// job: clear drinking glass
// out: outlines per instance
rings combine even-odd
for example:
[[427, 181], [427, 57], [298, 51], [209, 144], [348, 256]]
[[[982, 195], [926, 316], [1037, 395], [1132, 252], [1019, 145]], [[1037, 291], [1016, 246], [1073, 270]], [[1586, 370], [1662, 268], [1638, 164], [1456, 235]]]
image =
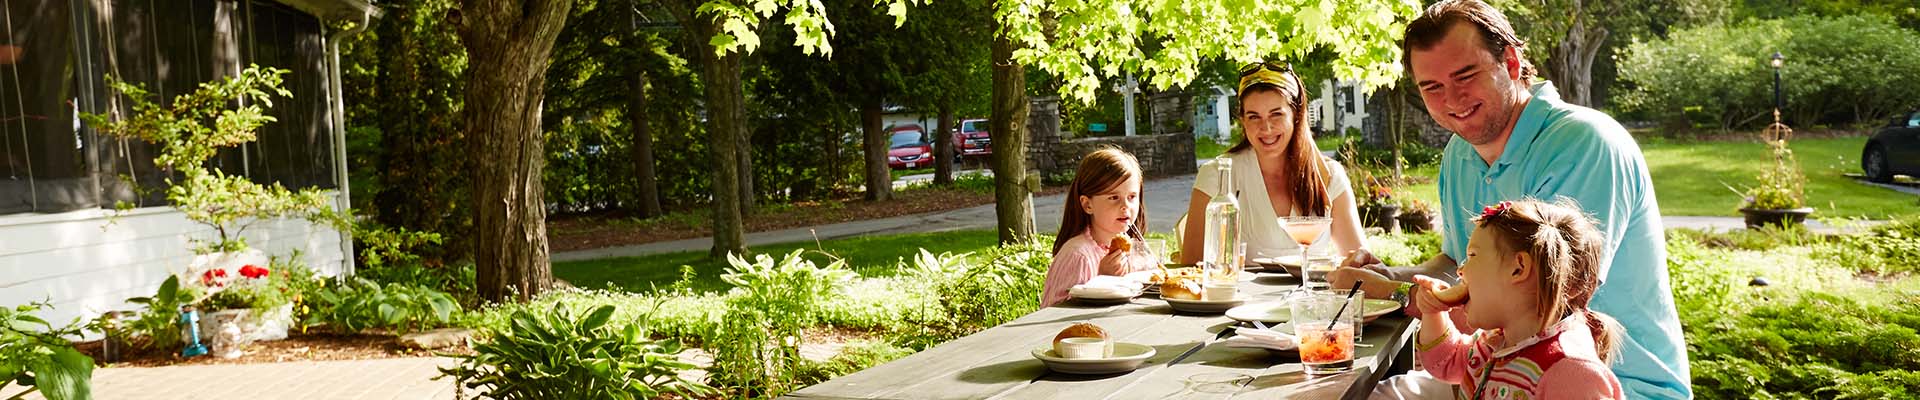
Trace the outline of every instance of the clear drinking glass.
[[1325, 275], [1335, 267], [1336, 259], [1332, 246], [1325, 245], [1326, 238], [1330, 236], [1331, 217], [1296, 216], [1294, 217], [1280, 217], [1279, 221], [1288, 234], [1302, 249], [1302, 286], [1308, 289], [1324, 288], [1329, 286]]
[[1291, 305], [1292, 319], [1298, 340], [1300, 358], [1308, 375], [1324, 375], [1345, 372], [1352, 368], [1355, 355], [1355, 342], [1358, 335], [1357, 329], [1363, 296], [1358, 294], [1350, 297], [1343, 293], [1336, 294], [1332, 291], [1323, 291], [1308, 294], [1295, 299]]
[[1151, 239], [1146, 241], [1146, 247], [1151, 259], [1155, 261], [1156, 266], [1170, 264], [1172, 263], [1171, 254], [1168, 249], [1169, 244], [1166, 240], [1160, 239]]

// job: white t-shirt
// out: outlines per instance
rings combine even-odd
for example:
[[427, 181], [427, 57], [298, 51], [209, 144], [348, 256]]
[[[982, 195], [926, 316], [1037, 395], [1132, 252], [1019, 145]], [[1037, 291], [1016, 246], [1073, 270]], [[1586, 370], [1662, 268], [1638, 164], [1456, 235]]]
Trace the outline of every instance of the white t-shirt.
[[[1260, 168], [1254, 151], [1250, 149], [1227, 154], [1232, 160], [1233, 187], [1237, 193], [1240, 209], [1241, 240], [1247, 244], [1246, 255], [1249, 259], [1260, 257], [1271, 257], [1300, 254], [1301, 246], [1291, 239], [1281, 226], [1267, 191], [1264, 178], [1259, 175]], [[1326, 193], [1328, 204], [1351, 191], [1350, 181], [1342, 165], [1335, 160], [1323, 158], [1328, 174]], [[1217, 162], [1210, 161], [1199, 168], [1195, 181], [1194, 189], [1213, 197], [1218, 197], [1218, 169]], [[1322, 245], [1330, 245], [1332, 241], [1327, 239]], [[1204, 216], [1188, 216], [1188, 218], [1204, 218]]]

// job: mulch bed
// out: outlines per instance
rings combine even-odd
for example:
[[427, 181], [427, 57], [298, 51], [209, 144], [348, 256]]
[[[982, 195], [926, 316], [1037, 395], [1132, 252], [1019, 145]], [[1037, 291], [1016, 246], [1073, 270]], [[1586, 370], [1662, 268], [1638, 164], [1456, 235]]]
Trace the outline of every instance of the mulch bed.
[[284, 340], [254, 342], [240, 358], [228, 359], [212, 355], [185, 358], [178, 356], [179, 344], [128, 355], [115, 362], [107, 363], [103, 360], [102, 341], [76, 343], [76, 349], [94, 358], [97, 362], [114, 367], [152, 367], [180, 365], [248, 364], [259, 363], [429, 357], [438, 354], [470, 354], [472, 350], [461, 347], [439, 350], [427, 350], [404, 348], [397, 344], [396, 337], [391, 335], [365, 334], [344, 335], [331, 333], [311, 332], [304, 334], [293, 332]]
[[[776, 211], [763, 211], [746, 216], [746, 230], [750, 233], [952, 210], [994, 203], [993, 194], [954, 188], [923, 188], [896, 192], [893, 199], [880, 202], [865, 201], [856, 193], [851, 197], [831, 200], [802, 202], [778, 207]], [[548, 220], [549, 246], [555, 252], [640, 244], [712, 236], [711, 228], [704, 216], [677, 221], [636, 220], [624, 210], [553, 217]], [[1065, 187], [1048, 187], [1035, 195], [1043, 195], [1063, 192]]]

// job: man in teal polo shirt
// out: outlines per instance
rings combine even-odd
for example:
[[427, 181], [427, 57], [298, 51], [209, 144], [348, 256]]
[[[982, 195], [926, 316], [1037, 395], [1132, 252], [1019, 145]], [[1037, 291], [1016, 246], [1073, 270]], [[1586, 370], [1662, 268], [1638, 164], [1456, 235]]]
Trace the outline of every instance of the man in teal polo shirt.
[[1687, 398], [1691, 396], [1686, 351], [1668, 280], [1663, 226], [1647, 166], [1637, 144], [1621, 125], [1600, 111], [1562, 102], [1552, 83], [1531, 83], [1532, 69], [1521, 55], [1525, 46], [1499, 11], [1477, 0], [1448, 0], [1429, 7], [1421, 17], [1410, 24], [1402, 45], [1409, 70], [1431, 116], [1438, 124], [1456, 133], [1445, 148], [1438, 184], [1444, 231], [1442, 254], [1418, 266], [1386, 268], [1368, 253], [1355, 254], [1345, 267], [1329, 276], [1338, 288], [1365, 280], [1370, 294], [1405, 290], [1413, 275], [1427, 275], [1454, 283], [1457, 263], [1464, 260], [1473, 217], [1484, 207], [1502, 201], [1529, 198], [1551, 201], [1570, 199], [1596, 219], [1607, 238], [1608, 264], [1601, 269], [1603, 280], [1590, 307], [1615, 317], [1626, 329], [1613, 370], [1633, 398]]

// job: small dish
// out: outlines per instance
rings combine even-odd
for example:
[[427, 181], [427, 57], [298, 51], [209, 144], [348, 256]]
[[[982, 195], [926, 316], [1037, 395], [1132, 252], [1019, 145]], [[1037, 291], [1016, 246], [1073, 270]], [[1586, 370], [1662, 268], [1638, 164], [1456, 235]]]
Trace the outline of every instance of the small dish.
[[1283, 323], [1289, 321], [1291, 316], [1290, 304], [1285, 302], [1266, 302], [1238, 306], [1225, 311], [1226, 316], [1238, 321], [1270, 323]]
[[1238, 299], [1218, 301], [1202, 300], [1164, 299], [1174, 310], [1191, 313], [1206, 313], [1213, 314], [1222, 313], [1228, 310], [1243, 305], [1246, 299]]
[[1059, 354], [1049, 348], [1035, 349], [1030, 352], [1035, 358], [1040, 360], [1052, 371], [1071, 374], [1112, 374], [1129, 372], [1137, 369], [1157, 353], [1152, 347], [1136, 343], [1114, 342], [1112, 357], [1088, 359], [1070, 359], [1059, 357]]

